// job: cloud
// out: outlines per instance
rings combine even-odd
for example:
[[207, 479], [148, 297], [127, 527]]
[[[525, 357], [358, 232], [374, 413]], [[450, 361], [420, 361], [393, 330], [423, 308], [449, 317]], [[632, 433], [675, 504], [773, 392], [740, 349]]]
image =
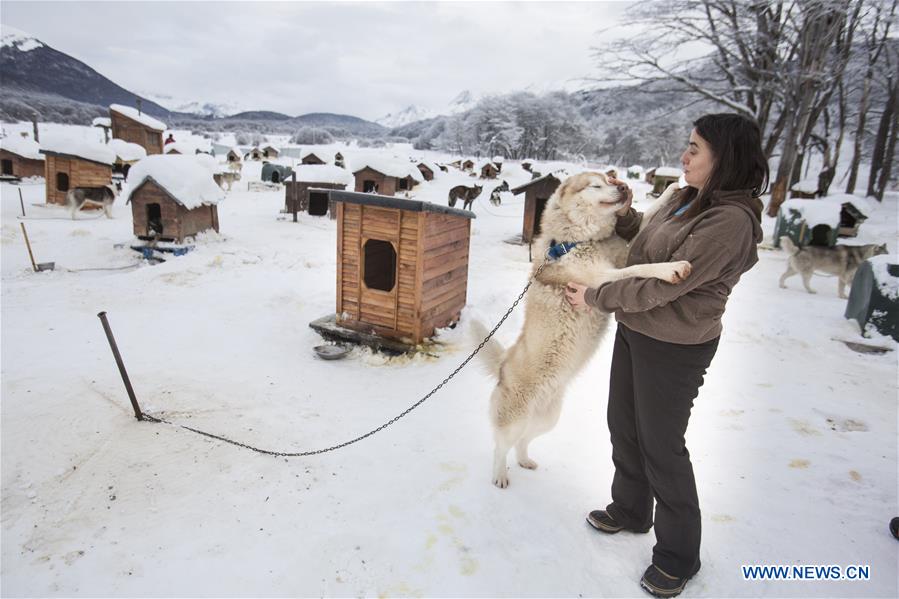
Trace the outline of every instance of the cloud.
[[620, 20], [628, 3], [501, 2], [293, 3], [243, 2], [77, 2], [41, 3], [4, 1], [3, 21], [32, 34], [58, 50], [74, 56], [125, 88], [196, 101], [233, 104], [253, 109], [278, 111], [293, 115], [311, 112], [338, 112], [374, 119], [410, 105], [441, 109], [464, 88], [478, 94], [559, 87], [590, 74], [590, 46], [597, 43], [595, 32]]

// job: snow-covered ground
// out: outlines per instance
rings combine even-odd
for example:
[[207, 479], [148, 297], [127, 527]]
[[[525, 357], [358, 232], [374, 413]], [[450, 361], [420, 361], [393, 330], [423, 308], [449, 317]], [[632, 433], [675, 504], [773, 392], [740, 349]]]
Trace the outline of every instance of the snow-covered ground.
[[[540, 469], [532, 472], [512, 466], [510, 488], [501, 491], [490, 483], [492, 444], [486, 409], [492, 381], [473, 364], [411, 415], [355, 446], [304, 460], [271, 458], [167, 426], [135, 421], [96, 313], [106, 311], [144, 411], [271, 450], [300, 451], [328, 446], [371, 430], [410, 406], [446, 376], [473, 349], [467, 326], [473, 316], [493, 323], [520, 292], [529, 271], [527, 247], [503, 243], [521, 231], [523, 197], [504, 194], [502, 207], [488, 204], [490, 184], [475, 204], [467, 305], [459, 327], [441, 332], [434, 355], [389, 359], [362, 349], [335, 363], [314, 358], [312, 347], [322, 342], [307, 323], [334, 310], [336, 233], [334, 221], [301, 215], [299, 224], [279, 217], [284, 192], [247, 192], [246, 182], [259, 179], [259, 163], [251, 163], [219, 209], [221, 233], [200, 236], [195, 251], [155, 266], [140, 263], [133, 250], [130, 207], [115, 203], [112, 221], [92, 213], [71, 222], [63, 209], [43, 206], [43, 185], [22, 186], [28, 219], [20, 222], [17, 188], [0, 185], [2, 217], [2, 595], [11, 596], [643, 596], [637, 581], [650, 560], [654, 535], [602, 535], [584, 523], [587, 511], [607, 505], [613, 471], [605, 417], [612, 329], [592, 362], [570, 387], [560, 424], [531, 447]], [[776, 286], [786, 260], [780, 251], [760, 250], [760, 262], [737, 286], [729, 302], [722, 341], [695, 406], [688, 435], [703, 513], [702, 569], [684, 596], [897, 596], [897, 545], [886, 526], [897, 512], [897, 354], [859, 355], [832, 338], [861, 339], [855, 322], [844, 320], [834, 278], [814, 277], [817, 296], [804, 293], [796, 276], [785, 291]], [[864, 582], [750, 582], [741, 576], [741, 564], [870, 564], [871, 579]], [[896, 255], [898, 194], [892, 192], [849, 243], [885, 241]], [[459, 173], [438, 173], [435, 181], [416, 188], [415, 198], [444, 203], [449, 186], [475, 181]], [[25, 221], [37, 261], [57, 263], [54, 272], [33, 273], [18, 224]], [[518, 310], [498, 333], [504, 344], [513, 341], [523, 320]], [[503, 175], [513, 187], [530, 178], [516, 163], [507, 161]], [[766, 217], [763, 225], [770, 238], [774, 220]], [[635, 182], [638, 199], [649, 187]]]

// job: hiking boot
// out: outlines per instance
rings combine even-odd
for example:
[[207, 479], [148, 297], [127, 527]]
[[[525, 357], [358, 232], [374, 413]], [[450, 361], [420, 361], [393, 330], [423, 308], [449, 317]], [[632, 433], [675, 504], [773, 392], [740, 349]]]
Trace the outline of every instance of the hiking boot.
[[669, 575], [657, 566], [652, 563], [647, 569], [643, 575], [640, 582], [642, 588], [655, 597], [665, 598], [674, 597], [682, 592], [687, 582], [698, 572], [698, 568], [691, 575], [684, 577], [677, 577]]
[[894, 517], [891, 521], [889, 526], [891, 534], [899, 541], [899, 517]]
[[650, 528], [642, 529], [630, 529], [625, 527], [617, 522], [604, 510], [594, 510], [589, 513], [587, 517], [587, 522], [597, 530], [609, 534], [614, 534], [624, 530], [636, 533], [644, 533], [648, 532]]

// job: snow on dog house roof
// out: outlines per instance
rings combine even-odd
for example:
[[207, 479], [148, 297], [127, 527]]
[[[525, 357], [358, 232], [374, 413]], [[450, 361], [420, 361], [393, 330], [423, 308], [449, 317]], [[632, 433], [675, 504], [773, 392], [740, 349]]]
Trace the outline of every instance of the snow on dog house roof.
[[118, 104], [111, 104], [109, 109], [135, 121], [151, 129], [159, 131], [164, 131], [167, 127], [164, 123], [134, 108]]
[[662, 177], [671, 177], [678, 178], [683, 175], [683, 171], [680, 168], [663, 166], [654, 169], [654, 175]]
[[210, 168], [192, 155], [151, 155], [135, 164], [131, 169], [128, 176], [128, 188], [124, 195], [126, 204], [131, 197], [147, 180], [151, 180], [175, 201], [190, 210], [203, 205], [214, 205], [225, 198], [225, 193], [214, 181]]
[[781, 208], [784, 212], [793, 211], [799, 214], [806, 223], [809, 228], [822, 224], [834, 227], [839, 225], [842, 206], [841, 202], [824, 201], [813, 199], [789, 199], [782, 203]]
[[0, 149], [5, 150], [27, 159], [36, 160], [44, 160], [44, 156], [40, 152], [40, 147], [38, 143], [29, 138], [17, 137], [8, 137], [0, 140]]
[[558, 170], [531, 180], [510, 190], [513, 195], [517, 195], [524, 191], [529, 187], [536, 184], [541, 183], [551, 177], [561, 182], [569, 176], [568, 172], [564, 170]]
[[140, 160], [147, 157], [147, 151], [141, 146], [135, 143], [131, 143], [117, 138], [114, 138], [109, 141], [108, 146], [122, 162], [130, 162]]
[[105, 145], [100, 143], [69, 135], [64, 135], [56, 132], [43, 138], [41, 144], [41, 153], [70, 156], [105, 165], [112, 165], [116, 159], [115, 152]]
[[111, 119], [108, 117], [95, 117], [92, 122], [92, 126], [98, 127], [111, 128]]
[[[296, 175], [296, 182], [315, 183], [343, 184], [350, 185], [353, 183], [353, 176], [345, 169], [331, 165], [301, 165], [294, 167], [293, 171]], [[289, 182], [293, 179], [289, 175], [284, 182]]]
[[422, 175], [415, 164], [406, 160], [395, 158], [390, 159], [378, 156], [380, 157], [371, 157], [360, 160], [353, 169], [354, 175], [364, 169], [369, 168], [382, 174], [389, 177], [404, 178], [408, 177], [418, 182], [422, 182]]

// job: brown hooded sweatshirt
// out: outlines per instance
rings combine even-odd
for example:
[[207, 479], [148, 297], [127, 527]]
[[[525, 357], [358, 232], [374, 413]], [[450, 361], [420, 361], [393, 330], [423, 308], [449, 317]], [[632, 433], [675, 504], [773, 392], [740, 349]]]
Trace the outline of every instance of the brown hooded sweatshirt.
[[617, 321], [638, 332], [662, 341], [683, 344], [699, 344], [717, 337], [722, 331], [721, 320], [729, 294], [742, 275], [758, 261], [756, 245], [764, 238], [760, 224], [762, 203], [758, 198], [753, 198], [748, 190], [715, 192], [710, 206], [695, 217], [671, 217], [677, 208], [677, 200], [670, 201], [652, 216], [641, 232], [639, 228], [643, 215], [632, 208], [617, 221], [616, 234], [630, 242], [627, 265], [687, 260], [692, 264], [692, 273], [680, 284], [671, 284], [658, 279], [632, 278], [606, 283], [597, 288], [588, 289], [585, 296], [586, 303], [606, 312], [614, 312]]

